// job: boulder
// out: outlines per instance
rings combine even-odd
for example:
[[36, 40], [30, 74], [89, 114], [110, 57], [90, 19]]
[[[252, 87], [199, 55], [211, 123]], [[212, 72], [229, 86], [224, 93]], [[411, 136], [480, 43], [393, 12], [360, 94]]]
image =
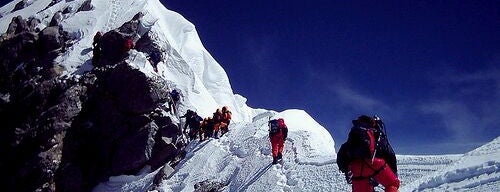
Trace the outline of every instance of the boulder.
[[227, 185], [223, 183], [216, 181], [204, 180], [204, 181], [196, 183], [194, 187], [195, 188], [194, 192], [216, 192], [223, 191], [223, 188]]
[[156, 107], [160, 100], [156, 95], [152, 94], [150, 88], [150, 84], [145, 74], [136, 69], [134, 69], [130, 66], [126, 64], [120, 64], [116, 66], [106, 78], [104, 84], [107, 88], [110, 94], [116, 98], [117, 105], [124, 113], [135, 114], [140, 114], [149, 113], [153, 111]]
[[84, 11], [89, 11], [93, 9], [94, 8], [91, 2], [91, 0], [87, 0], [83, 2], [83, 3], [77, 11], [77, 12]]
[[37, 28], [38, 24], [42, 23], [41, 22], [39, 19], [32, 17], [30, 17], [28, 21], [29, 32], [30, 31], [39, 32]]
[[130, 173], [135, 173], [145, 166], [149, 159], [151, 158], [155, 142], [154, 137], [158, 129], [158, 127], [145, 116], [141, 116], [130, 120], [129, 129], [138, 129], [136, 130], [132, 130], [121, 139], [117, 141], [117, 146], [116, 151], [113, 157], [111, 162], [113, 175], [118, 175]]
[[153, 67], [157, 68], [156, 67], [159, 62], [164, 60], [166, 59], [164, 53], [167, 50], [164, 50], [152, 40], [151, 35], [151, 33], [147, 33], [141, 37], [137, 42], [135, 48], [139, 51], [145, 53], [149, 56], [148, 58]]
[[9, 25], [7, 29], [6, 34], [19, 34], [19, 33], [28, 31], [29, 27], [27, 21], [22, 18], [22, 16], [15, 16], [17, 17], [13, 17], [10, 24]]
[[58, 26], [60, 25], [63, 20], [64, 16], [63, 18], [63, 13], [60, 11], [59, 11], [55, 13], [52, 18], [49, 24], [49, 27]]
[[127, 39], [125, 36], [118, 32], [113, 30], [110, 31], [105, 33], [101, 38], [101, 56], [98, 64], [96, 65], [100, 66], [113, 65], [118, 63], [128, 56], [128, 51], [125, 47], [125, 46]]
[[13, 10], [10, 12], [16, 12], [14, 11], [20, 10], [26, 7], [27, 5], [27, 0], [23, 0], [19, 2], [15, 5], [15, 6]]

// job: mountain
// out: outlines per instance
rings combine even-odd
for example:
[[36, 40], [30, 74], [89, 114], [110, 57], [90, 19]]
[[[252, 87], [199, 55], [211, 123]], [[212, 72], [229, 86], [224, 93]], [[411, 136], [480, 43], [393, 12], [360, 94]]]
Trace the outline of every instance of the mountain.
[[[3, 181], [7, 189], [22, 191], [49, 190], [89, 190], [99, 183], [107, 181], [110, 176], [144, 173], [151, 169], [158, 173], [159, 168], [175, 167], [186, 155], [188, 141], [184, 137], [180, 127], [183, 123], [179, 116], [189, 109], [193, 110], [203, 117], [211, 116], [217, 107], [228, 106], [232, 112], [234, 126], [247, 123], [257, 116], [267, 117], [268, 110], [248, 108], [245, 97], [234, 94], [225, 71], [204, 48], [193, 25], [178, 14], [168, 10], [158, 1], [118, 0], [114, 1], [66, 0], [35, 0], [31, 1], [13, 1], [0, 9], [0, 24], [2, 35], [0, 42], [1, 55], [0, 104], [0, 119], [7, 124], [2, 131], [2, 152], [8, 156], [0, 161], [1, 168], [12, 178]], [[291, 116], [299, 121], [303, 120], [319, 131], [310, 133], [326, 141], [330, 148], [313, 151], [320, 144], [313, 140], [306, 142], [310, 150], [300, 158], [306, 163], [319, 164], [330, 162], [335, 155], [334, 142], [329, 133], [303, 111]], [[179, 113], [169, 113], [167, 108], [168, 90], [177, 89], [183, 96], [177, 108]], [[99, 31], [103, 33], [101, 40], [102, 53], [99, 60], [93, 58], [93, 48], [94, 35]], [[128, 50], [125, 45], [130, 39], [134, 44], [134, 49]], [[296, 128], [307, 133], [306, 126]]]
[[[335, 142], [328, 131], [303, 110], [292, 109], [279, 112], [263, 109], [254, 109], [248, 106], [244, 97], [233, 93], [227, 74], [203, 46], [194, 25], [178, 14], [165, 8], [158, 0], [112, 0], [108, 1], [74, 0], [16, 0], [0, 8], [0, 122], [4, 122], [0, 134], [0, 151], [4, 154], [0, 161], [0, 168], [9, 178], [0, 180], [6, 191], [218, 191], [349, 191], [350, 187], [336, 166]], [[402, 191], [480, 190], [493, 191], [498, 188], [499, 138], [467, 154], [430, 156], [398, 155]], [[201, 117], [208, 117], [221, 106], [228, 106], [234, 115], [228, 133], [219, 139], [188, 141], [182, 131], [184, 121], [181, 117], [188, 109], [196, 111]], [[270, 144], [267, 135], [267, 120], [283, 117], [289, 128], [289, 136], [285, 144], [283, 165], [271, 165]], [[182, 98], [176, 109], [179, 113], [171, 112], [167, 103], [168, 92], [173, 89], [180, 90]], [[103, 34], [100, 40], [101, 54], [93, 51], [94, 36], [99, 30]], [[134, 46], [128, 47], [130, 40]]]

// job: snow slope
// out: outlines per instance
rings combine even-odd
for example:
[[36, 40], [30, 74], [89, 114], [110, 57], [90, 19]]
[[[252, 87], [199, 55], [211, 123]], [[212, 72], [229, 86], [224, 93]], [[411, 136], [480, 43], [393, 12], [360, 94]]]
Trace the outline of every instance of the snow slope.
[[[190, 144], [187, 157], [176, 168], [175, 172], [160, 184], [159, 191], [193, 191], [195, 184], [207, 179], [214, 180], [227, 184], [226, 191], [350, 191], [350, 186], [346, 184], [335, 163], [336, 156], [333, 139], [327, 131], [305, 112], [300, 110], [288, 110], [279, 113], [262, 109], [252, 109], [245, 104], [246, 98], [233, 93], [228, 77], [224, 70], [203, 46], [194, 25], [178, 14], [165, 8], [158, 0], [127, 0], [91, 1], [95, 8], [90, 11], [75, 12], [85, 0], [61, 1], [53, 6], [46, 8], [52, 0], [32, 0], [26, 8], [10, 13], [14, 6], [21, 0], [16, 0], [0, 8], [0, 30], [4, 33], [13, 17], [20, 15], [24, 18], [35, 17], [42, 21], [38, 27], [42, 29], [49, 23], [53, 14], [69, 7], [71, 11], [63, 16], [62, 27], [73, 36], [73, 44], [66, 53], [56, 58], [66, 70], [65, 76], [77, 76], [93, 68], [90, 62], [92, 56], [91, 45], [93, 35], [98, 31], [106, 32], [120, 26], [139, 12], [146, 13], [141, 23], [143, 31], [150, 29], [151, 36], [159, 44], [167, 59], [158, 64], [158, 72], [154, 71], [145, 54], [132, 50], [127, 62], [150, 77], [165, 79], [168, 83], [166, 87], [180, 89], [184, 96], [180, 110], [194, 109], [203, 116], [209, 116], [216, 108], [226, 105], [233, 111], [233, 122], [230, 126], [230, 132], [220, 139], [211, 139], [201, 142], [195, 141]], [[480, 191], [499, 191], [499, 146], [500, 142], [498, 137], [492, 142], [469, 153], [461, 155], [423, 156], [398, 156], [402, 186], [401, 191]], [[125, 175], [113, 177], [96, 187], [94, 191], [144, 191], [150, 187], [154, 176], [158, 170], [145, 170], [137, 175]], [[284, 160], [282, 167], [278, 165], [271, 166], [270, 144], [267, 135], [267, 120], [271, 118], [283, 117], [291, 131], [285, 145]]]
[[[336, 184], [329, 181], [327, 175], [331, 173], [326, 169], [313, 169], [333, 165], [336, 154], [334, 148], [334, 142], [329, 133], [302, 110], [288, 110], [277, 114], [267, 112], [268, 116], [261, 116], [250, 123], [231, 124], [229, 133], [220, 139], [211, 139], [207, 141], [191, 143], [191, 151], [183, 162], [177, 168], [177, 172], [161, 184], [160, 191], [193, 191], [195, 183], [209, 179], [228, 184], [227, 191], [262, 191], [297, 190], [301, 191], [310, 188], [327, 190]], [[285, 143], [283, 167], [277, 165], [271, 166], [271, 154], [267, 123], [270, 117], [273, 119], [279, 117], [284, 118], [289, 130], [289, 136]]]
[[456, 161], [442, 169], [435, 172], [412, 183], [407, 185], [402, 188], [402, 191], [411, 191], [415, 190], [420, 191], [496, 191], [500, 190], [500, 137], [497, 137], [496, 139], [472, 151], [465, 154]]

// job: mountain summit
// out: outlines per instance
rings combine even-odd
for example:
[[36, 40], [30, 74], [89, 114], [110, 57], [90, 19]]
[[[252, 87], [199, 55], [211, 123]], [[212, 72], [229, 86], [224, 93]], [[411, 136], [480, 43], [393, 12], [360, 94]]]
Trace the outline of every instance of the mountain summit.
[[[179, 14], [165, 8], [159, 0], [16, 0], [0, 8], [0, 120], [0, 148], [4, 158], [0, 159], [0, 168], [8, 178], [0, 180], [7, 191], [349, 191], [350, 187], [336, 166], [335, 142], [329, 132], [303, 110], [292, 109], [279, 112], [248, 107], [244, 97], [233, 93], [227, 74], [204, 47], [193, 25]], [[417, 156], [398, 156], [403, 191], [424, 190], [495, 190], [500, 186], [498, 162], [498, 138], [481, 148], [463, 155]], [[188, 110], [192, 110], [202, 117], [211, 117], [215, 110], [226, 105], [233, 113], [228, 133], [218, 139], [196, 140], [189, 141], [183, 131], [185, 119], [181, 118]], [[268, 120], [282, 117], [289, 128], [281, 164], [272, 165], [271, 148], [268, 136]], [[181, 100], [172, 108], [168, 103], [172, 89], [180, 92]]]
[[[249, 141], [256, 135], [238, 133], [256, 122], [263, 125], [275, 112], [247, 107], [245, 98], [234, 94], [225, 71], [204, 48], [193, 25], [177, 13], [168, 10], [157, 0], [124, 0], [102, 1], [80, 0], [69, 1], [59, 0], [16, 0], [0, 8], [0, 29], [2, 34], [0, 41], [1, 56], [0, 105], [1, 122], [7, 122], [2, 132], [2, 150], [7, 155], [0, 164], [11, 178], [3, 181], [8, 189], [25, 191], [48, 190], [89, 191], [99, 183], [112, 182], [115, 175], [155, 174], [160, 179], [171, 176], [164, 171], [183, 165], [192, 154], [193, 142], [188, 142], [181, 129], [184, 123], [180, 117], [189, 109], [195, 111], [202, 117], [208, 117], [218, 108], [227, 105], [232, 112], [232, 123], [228, 134], [207, 146], [215, 145], [222, 141], [244, 137]], [[290, 121], [291, 132], [290, 139], [297, 143], [296, 150], [297, 161], [306, 164], [319, 164], [332, 163], [335, 156], [334, 143], [328, 132], [303, 111], [294, 110], [280, 114]], [[169, 91], [175, 89], [181, 93], [181, 100], [176, 107], [177, 113], [168, 112]], [[101, 52], [96, 52], [93, 44], [98, 32], [102, 34], [99, 45]], [[244, 156], [254, 153], [254, 148], [242, 149], [239, 155]], [[260, 131], [252, 130], [260, 137], [267, 131], [264, 126], [258, 126]], [[261, 149], [264, 158], [269, 155], [267, 143]], [[241, 159], [226, 160], [229, 164], [241, 163]], [[221, 158], [226, 158], [227, 150], [220, 148]], [[98, 60], [95, 54], [101, 55]]]

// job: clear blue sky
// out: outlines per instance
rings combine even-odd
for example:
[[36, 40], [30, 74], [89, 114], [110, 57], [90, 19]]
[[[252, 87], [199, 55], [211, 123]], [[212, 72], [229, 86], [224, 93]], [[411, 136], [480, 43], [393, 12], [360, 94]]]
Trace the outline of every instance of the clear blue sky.
[[322, 1], [256, 1], [222, 0], [214, 1], [162, 0], [167, 8], [178, 12], [194, 23], [205, 47], [224, 68], [228, 74], [234, 91], [246, 97], [251, 107], [271, 109], [279, 111], [292, 108], [304, 109], [332, 134], [338, 146], [346, 140], [351, 120], [361, 114], [378, 114], [384, 118], [392, 144], [398, 154], [463, 153], [500, 135], [500, 3], [496, 1], [392, 1], [376, 2], [354, 1], [344, 2]]
[[195, 25], [205, 47], [225, 69], [229, 76], [234, 91], [246, 97], [251, 107], [281, 110], [292, 108], [304, 109], [310, 114], [332, 134], [338, 146], [345, 141], [351, 125], [351, 120], [361, 114], [378, 114], [385, 120], [391, 141], [398, 154], [464, 153], [500, 135], [500, 5], [498, 1], [393, 1], [377, 2], [353, 1], [349, 2], [317, 1], [195, 1], [173, 0], [163, 1], [166, 7], [183, 15]]

